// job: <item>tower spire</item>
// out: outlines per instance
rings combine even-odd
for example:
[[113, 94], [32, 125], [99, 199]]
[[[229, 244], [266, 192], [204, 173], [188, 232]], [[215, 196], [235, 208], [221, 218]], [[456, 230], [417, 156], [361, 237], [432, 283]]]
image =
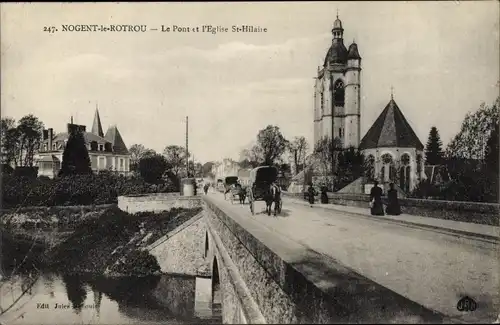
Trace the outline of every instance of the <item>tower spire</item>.
[[391, 84], [391, 99], [392, 101], [394, 96], [393, 95], [394, 88]]
[[104, 137], [104, 135], [100, 118], [98, 108], [98, 104], [96, 101], [96, 108], [95, 112], [94, 119], [91, 132], [96, 135], [102, 137]]
[[70, 122], [72, 125], [73, 123], [73, 115], [71, 115]]

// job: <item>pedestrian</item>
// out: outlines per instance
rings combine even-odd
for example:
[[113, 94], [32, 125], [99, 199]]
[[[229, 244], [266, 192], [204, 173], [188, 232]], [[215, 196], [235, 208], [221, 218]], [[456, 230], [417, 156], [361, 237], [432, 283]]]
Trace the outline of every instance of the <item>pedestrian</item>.
[[397, 191], [394, 187], [394, 183], [390, 183], [390, 188], [387, 195], [388, 199], [388, 203], [386, 209], [386, 213], [389, 215], [400, 215], [401, 211], [398, 199], [398, 195]]
[[209, 187], [209, 185], [207, 182], [204, 186], [204, 191], [205, 195], [207, 195]]
[[378, 186], [378, 182], [374, 180], [374, 185], [371, 190], [370, 193], [370, 200], [371, 214], [374, 215], [384, 215], [384, 212], [383, 205], [381, 197], [382, 197], [382, 189]]
[[321, 203], [323, 204], [327, 204], [328, 202], [328, 198], [327, 191], [328, 189], [326, 185], [325, 185], [321, 187]]
[[309, 183], [308, 194], [308, 198], [310, 205], [310, 207], [312, 207], [315, 201], [315, 195], [317, 194], [313, 186], [312, 182]]

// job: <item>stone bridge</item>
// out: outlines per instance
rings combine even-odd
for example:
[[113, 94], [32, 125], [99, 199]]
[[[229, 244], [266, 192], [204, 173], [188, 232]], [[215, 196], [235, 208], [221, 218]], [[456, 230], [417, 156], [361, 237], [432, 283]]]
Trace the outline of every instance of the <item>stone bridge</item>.
[[[221, 310], [223, 323], [444, 323], [493, 322], [497, 317], [499, 304], [498, 243], [478, 238], [462, 238], [455, 233], [434, 232], [380, 220], [373, 220], [344, 212], [313, 208], [286, 199], [282, 213], [277, 217], [264, 215], [264, 203], [257, 202], [257, 214], [252, 216], [247, 205], [232, 204], [216, 193], [205, 196], [188, 198], [177, 197], [175, 206], [203, 206], [202, 212], [180, 228], [151, 245], [151, 253], [156, 256], [164, 272], [211, 276], [212, 282], [212, 302], [215, 308]], [[457, 311], [457, 303], [466, 294], [478, 302], [478, 310], [471, 312]], [[127, 208], [137, 211], [148, 209], [143, 200], [133, 209], [134, 202], [128, 199]], [[162, 209], [157, 197], [152, 199], [156, 210]]]

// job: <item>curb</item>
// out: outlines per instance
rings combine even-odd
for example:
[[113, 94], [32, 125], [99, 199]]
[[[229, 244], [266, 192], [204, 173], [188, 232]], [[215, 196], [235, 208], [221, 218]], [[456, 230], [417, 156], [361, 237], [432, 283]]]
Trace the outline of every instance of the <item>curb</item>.
[[[463, 236], [471, 237], [477, 240], [485, 241], [491, 243], [496, 244], [500, 244], [500, 239], [498, 236], [494, 236], [472, 232], [431, 225], [413, 222], [402, 220], [396, 220], [391, 218], [387, 218], [382, 216], [374, 216], [362, 213], [352, 211], [348, 211], [341, 209], [336, 209], [334, 206], [330, 207], [318, 206], [316, 207], [328, 211], [335, 211], [342, 212], [348, 214], [360, 216], [369, 219], [374, 220], [385, 221], [403, 225], [415, 228], [421, 228], [428, 229], [443, 233], [452, 234]], [[308, 205], [307, 202], [304, 202], [293, 200], [292, 203], [302, 205]]]

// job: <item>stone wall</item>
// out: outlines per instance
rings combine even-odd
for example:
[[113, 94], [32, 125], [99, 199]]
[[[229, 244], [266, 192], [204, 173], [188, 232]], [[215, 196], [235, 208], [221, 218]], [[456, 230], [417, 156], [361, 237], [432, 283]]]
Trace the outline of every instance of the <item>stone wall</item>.
[[146, 211], [157, 212], [169, 210], [175, 207], [178, 208], [193, 208], [201, 206], [200, 196], [190, 197], [183, 197], [178, 194], [180, 193], [158, 193], [154, 194], [135, 195], [123, 196], [118, 196], [118, 207], [122, 210], [133, 214], [133, 213]]
[[155, 297], [162, 307], [167, 308], [170, 314], [180, 319], [189, 317], [193, 315], [195, 310], [196, 277], [190, 276], [179, 276], [181, 275], [172, 276], [168, 274], [161, 275], [161, 277], [156, 287], [152, 292], [154, 297]]
[[172, 274], [179, 274], [195, 276], [198, 275], [198, 271], [203, 268], [205, 262], [204, 255], [204, 243], [206, 227], [202, 219], [204, 215], [203, 211], [191, 219], [159, 239], [147, 248], [152, 255], [156, 257], [162, 272]]
[[[466, 222], [498, 226], [499, 222], [500, 205], [491, 203], [469, 202], [451, 201], [401, 198], [399, 200], [401, 207], [402, 213], [413, 215]], [[334, 204], [358, 207], [369, 208], [370, 195], [345, 193], [328, 193], [329, 203]], [[298, 198], [303, 198], [302, 194], [283, 193], [286, 196]], [[387, 200], [383, 197], [384, 204]]]
[[41, 206], [23, 207], [12, 209], [4, 209], [0, 211], [0, 224], [15, 228], [20, 226], [24, 229], [48, 229], [69, 230], [73, 230], [77, 220], [80, 221], [100, 217], [106, 210], [115, 206], [115, 204], [105, 204], [107, 205], [84, 206], [55, 206], [47, 207]]

